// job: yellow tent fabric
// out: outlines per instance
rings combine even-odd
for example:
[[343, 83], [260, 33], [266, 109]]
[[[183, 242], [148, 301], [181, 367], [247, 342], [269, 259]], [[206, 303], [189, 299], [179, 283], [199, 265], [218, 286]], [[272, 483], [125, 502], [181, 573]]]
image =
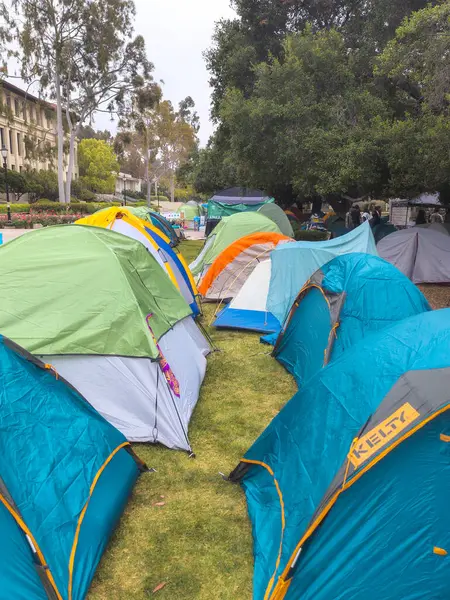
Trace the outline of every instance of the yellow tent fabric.
[[[169, 238], [159, 229], [149, 222], [142, 220], [125, 207], [110, 207], [77, 221], [76, 225], [86, 225], [111, 229], [132, 237], [145, 245], [152, 253], [163, 269], [165, 269], [170, 279], [183, 295], [193, 310], [194, 314], [198, 313], [195, 300], [198, 291], [193, 277], [188, 265], [180, 252], [171, 247]], [[171, 257], [168, 260], [167, 253]]]

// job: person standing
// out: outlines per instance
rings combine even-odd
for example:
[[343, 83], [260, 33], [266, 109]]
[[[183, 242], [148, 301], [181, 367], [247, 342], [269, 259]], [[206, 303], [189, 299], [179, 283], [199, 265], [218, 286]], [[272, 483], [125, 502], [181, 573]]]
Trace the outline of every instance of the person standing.
[[370, 221], [372, 217], [372, 216], [367, 210], [362, 213], [362, 222], [364, 223]]
[[427, 224], [427, 222], [425, 210], [421, 209], [418, 212], [416, 220], [416, 226], [421, 225]]
[[358, 206], [357, 204], [352, 207], [350, 212], [352, 224], [352, 228], [360, 227], [361, 223], [361, 213], [359, 205]]
[[436, 207], [430, 218], [430, 222], [433, 224], [434, 223], [443, 224], [444, 222], [444, 220], [441, 214], [440, 213], [440, 209], [437, 207]]

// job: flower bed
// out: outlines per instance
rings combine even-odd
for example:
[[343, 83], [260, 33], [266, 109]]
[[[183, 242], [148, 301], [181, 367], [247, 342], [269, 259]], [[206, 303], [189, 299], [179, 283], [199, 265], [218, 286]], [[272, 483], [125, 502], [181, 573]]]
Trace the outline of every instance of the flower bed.
[[83, 214], [58, 214], [54, 212], [49, 212], [45, 213], [34, 214], [18, 213], [11, 213], [11, 222], [8, 224], [7, 215], [5, 214], [0, 214], [0, 229], [2, 229], [6, 226], [11, 226], [17, 229], [32, 229], [34, 225], [40, 224], [40, 225], [45, 226], [65, 224], [70, 224], [83, 217]]

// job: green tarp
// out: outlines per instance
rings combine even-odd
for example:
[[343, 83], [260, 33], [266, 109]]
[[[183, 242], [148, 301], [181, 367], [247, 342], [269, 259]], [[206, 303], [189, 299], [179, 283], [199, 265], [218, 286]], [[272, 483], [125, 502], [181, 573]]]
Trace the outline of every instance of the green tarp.
[[141, 243], [113, 231], [89, 226], [72, 225], [51, 227], [28, 233], [0, 248], [0, 331], [32, 353], [46, 355], [71, 354], [91, 354], [158, 358], [158, 350], [146, 323], [147, 315], [152, 314], [151, 325], [157, 340], [179, 321], [191, 314], [189, 307], [156, 261]]
[[[237, 204], [233, 205], [223, 204], [219, 202], [209, 201], [208, 206], [208, 210], [207, 219], [220, 219], [225, 217], [230, 216], [244, 212], [255, 212], [262, 208], [266, 203], [248, 205], [246, 204]], [[273, 203], [275, 199], [272, 198], [267, 201], [267, 203]]]

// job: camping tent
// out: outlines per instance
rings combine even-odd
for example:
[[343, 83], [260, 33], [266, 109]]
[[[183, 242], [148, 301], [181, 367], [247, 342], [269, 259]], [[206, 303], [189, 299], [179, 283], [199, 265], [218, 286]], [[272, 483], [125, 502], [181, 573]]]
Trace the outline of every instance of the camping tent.
[[210, 349], [196, 325], [188, 305], [153, 257], [141, 243], [113, 231], [94, 227], [72, 225], [47, 228], [32, 232], [0, 247], [0, 331], [52, 366], [86, 397], [88, 401], [130, 440], [159, 442], [169, 447], [190, 450], [187, 434], [188, 423], [197, 401], [206, 368], [206, 355]]
[[266, 306], [271, 274], [271, 262], [269, 258], [259, 263], [235, 297], [218, 315], [213, 326], [220, 328], [249, 330], [264, 333], [279, 332], [280, 324], [272, 314], [268, 312]]
[[272, 353], [295, 377], [300, 387], [324, 366], [335, 360], [362, 338], [408, 317], [431, 310], [425, 298], [418, 288], [397, 269], [382, 259], [373, 255], [355, 253], [337, 257], [325, 265], [314, 274], [297, 297]]
[[272, 252], [271, 256], [272, 266], [270, 286], [267, 302], [267, 308], [276, 318], [280, 324], [284, 323], [296, 297], [307, 281], [314, 273], [318, 269], [337, 256], [355, 252], [361, 252], [376, 255], [377, 251], [369, 223], [365, 223], [344, 236], [332, 240], [321, 242], [299, 242], [281, 245]]
[[276, 223], [282, 233], [290, 238], [294, 238], [294, 232], [290, 221], [288, 217], [281, 207], [274, 203], [269, 203], [264, 205], [257, 211], [267, 217]]
[[414, 227], [393, 233], [381, 240], [377, 247], [380, 256], [389, 262], [393, 264], [415, 283], [450, 283], [450, 236], [427, 228]]
[[147, 221], [162, 232], [170, 241], [171, 246], [175, 246], [178, 245], [179, 241], [177, 234], [169, 221], [160, 214], [146, 207], [137, 207], [127, 206], [131, 213], [142, 220]]
[[180, 207], [178, 211], [180, 215], [182, 221], [186, 221], [190, 225], [192, 225], [195, 217], [200, 217], [203, 215], [203, 211], [200, 205], [194, 201], [190, 201]]
[[246, 493], [249, 512], [253, 525], [255, 566], [254, 579], [254, 600], [286, 600], [374, 599], [393, 600], [415, 600], [421, 598], [446, 598], [448, 593], [448, 555], [450, 551], [450, 516], [447, 499], [450, 493], [449, 463], [450, 417], [450, 309], [423, 313], [365, 338], [312, 378], [282, 410], [248, 452], [230, 479], [241, 482]]
[[255, 190], [235, 187], [223, 190], [214, 195], [209, 201], [208, 206], [206, 235], [209, 235], [223, 217], [231, 216], [241, 212], [256, 211], [265, 204], [270, 203], [274, 203], [274, 199], [268, 196], [260, 190]]
[[205, 300], [214, 300], [231, 299], [238, 293], [250, 275], [260, 262], [268, 259], [271, 251], [280, 243], [286, 243], [292, 241], [290, 238], [278, 233], [256, 233], [238, 239], [225, 249], [214, 261], [199, 285], [199, 291]]
[[134, 215], [126, 208], [113, 207], [99, 212], [79, 220], [75, 224], [96, 226], [110, 229], [141, 242], [154, 257], [167, 274], [174, 284], [180, 291], [195, 315], [199, 314], [196, 298], [198, 294], [195, 282], [187, 264], [182, 255], [176, 248], [171, 247], [169, 239], [157, 228], [147, 221], [143, 221]]
[[225, 217], [216, 228], [208, 237], [202, 250], [195, 261], [189, 266], [194, 276], [204, 277], [207, 271], [216, 258], [229, 246], [234, 242], [242, 237], [250, 235], [254, 233], [268, 232], [281, 234], [281, 232], [276, 224], [270, 219], [256, 212], [249, 212], [245, 213], [239, 213], [230, 217]]
[[443, 224], [439, 223], [432, 223], [430, 224], [423, 224], [416, 226], [418, 227], [433, 230], [431, 231], [436, 231], [445, 235], [450, 235], [450, 224], [448, 223]]
[[143, 465], [133, 453], [124, 436], [95, 411], [79, 393], [32, 356], [6, 338], [0, 336], [0, 418], [2, 426], [0, 464], [1, 597], [6, 599], [65, 600], [81, 600], [85, 597], [107, 542], [124, 508], [132, 488]]

